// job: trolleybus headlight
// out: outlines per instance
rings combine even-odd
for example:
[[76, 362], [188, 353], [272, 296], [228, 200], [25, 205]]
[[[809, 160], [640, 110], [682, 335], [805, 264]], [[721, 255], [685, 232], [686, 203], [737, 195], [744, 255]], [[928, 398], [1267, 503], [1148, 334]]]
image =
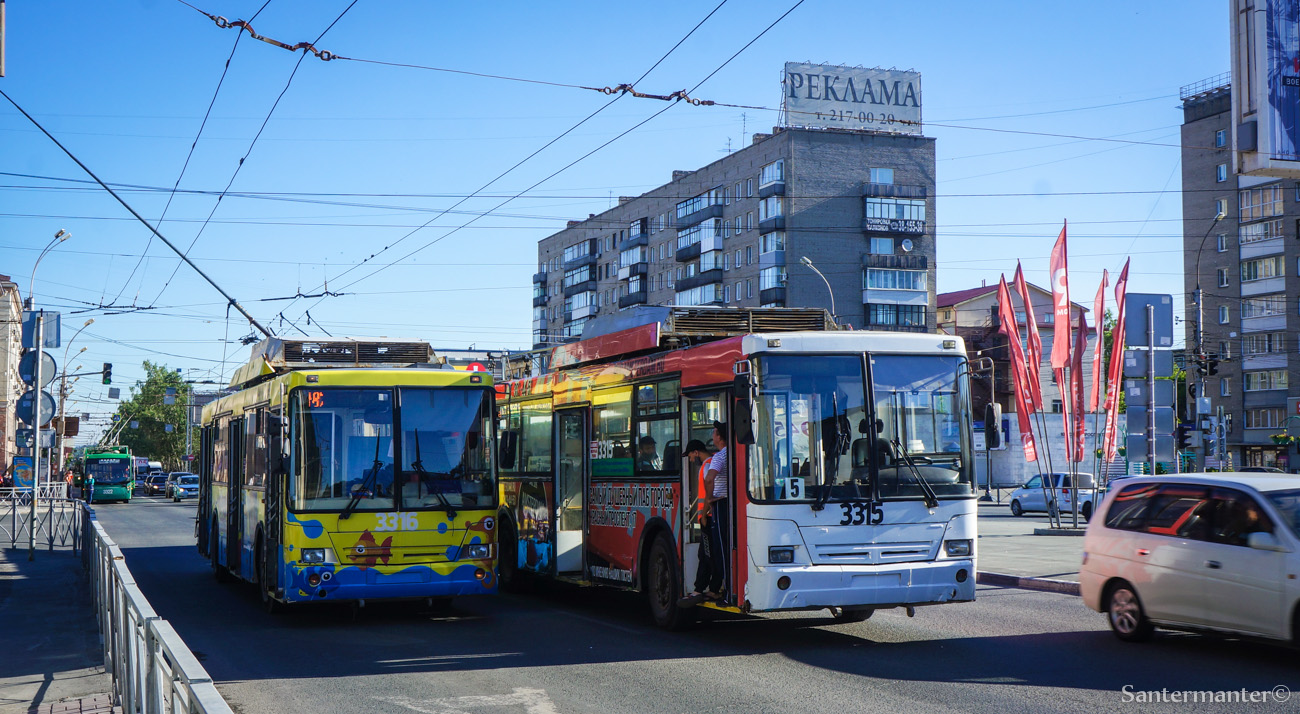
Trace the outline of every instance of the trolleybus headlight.
[[769, 547], [769, 563], [774, 564], [790, 564], [794, 562], [794, 547], [782, 546], [784, 547]]
[[461, 553], [462, 559], [486, 559], [490, 558], [492, 553], [490, 544], [471, 544], [464, 547]]
[[317, 564], [325, 562], [325, 549], [321, 548], [308, 548], [301, 551], [301, 562], [306, 563]]
[[951, 557], [971, 556], [972, 541], [968, 539], [963, 540], [949, 540], [944, 542], [946, 554]]

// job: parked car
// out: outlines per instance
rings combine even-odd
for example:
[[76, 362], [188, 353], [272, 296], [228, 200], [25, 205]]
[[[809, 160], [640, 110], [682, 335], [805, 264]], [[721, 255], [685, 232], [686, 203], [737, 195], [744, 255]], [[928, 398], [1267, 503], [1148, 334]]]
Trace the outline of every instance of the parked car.
[[199, 486], [198, 476], [186, 473], [180, 476], [176, 481], [172, 483], [172, 500], [178, 502], [186, 498], [197, 497]]
[[145, 476], [142, 481], [142, 487], [144, 495], [163, 495], [166, 490], [166, 486], [168, 477], [163, 474]]
[[[164, 496], [175, 500], [175, 495], [176, 487], [181, 478], [188, 476], [194, 476], [196, 480], [197, 476], [188, 472], [171, 472], [166, 478]], [[197, 488], [197, 479], [194, 486]]]
[[1271, 473], [1280, 474], [1285, 473], [1282, 469], [1274, 467], [1258, 466], [1247, 466], [1239, 469], [1238, 471], [1244, 473]]
[[[1043, 476], [1035, 476], [1010, 494], [1009, 507], [1013, 515], [1019, 516], [1026, 512], [1047, 512], [1048, 491], [1043, 487]], [[1058, 511], [1062, 514], [1073, 514], [1076, 491], [1070, 474], [1054, 473], [1049, 475], [1056, 495]], [[1077, 489], [1079, 500], [1079, 512], [1086, 522], [1093, 512], [1093, 502], [1096, 495], [1096, 486], [1093, 474], [1080, 472], [1078, 476], [1081, 489]]]
[[1101, 516], [1090, 523], [1084, 539], [1080, 586], [1084, 604], [1107, 615], [1113, 633], [1123, 641], [1146, 640], [1156, 628], [1220, 632], [1300, 643], [1300, 583], [1293, 574], [1300, 571], [1300, 483], [1288, 475], [1230, 472], [1226, 473], [1132, 478], [1113, 488], [1100, 505]]

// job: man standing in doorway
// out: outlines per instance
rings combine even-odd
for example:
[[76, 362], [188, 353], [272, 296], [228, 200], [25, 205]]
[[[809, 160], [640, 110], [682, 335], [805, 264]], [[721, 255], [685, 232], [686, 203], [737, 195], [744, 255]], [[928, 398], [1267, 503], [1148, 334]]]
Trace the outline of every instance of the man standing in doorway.
[[712, 438], [716, 451], [708, 464], [705, 479], [705, 499], [709, 514], [708, 533], [710, 558], [700, 558], [695, 584], [695, 590], [681, 600], [680, 605], [694, 605], [704, 600], [715, 601], [725, 601], [725, 587], [730, 581], [729, 514], [728, 500], [729, 492], [728, 474], [727, 425], [715, 420]]

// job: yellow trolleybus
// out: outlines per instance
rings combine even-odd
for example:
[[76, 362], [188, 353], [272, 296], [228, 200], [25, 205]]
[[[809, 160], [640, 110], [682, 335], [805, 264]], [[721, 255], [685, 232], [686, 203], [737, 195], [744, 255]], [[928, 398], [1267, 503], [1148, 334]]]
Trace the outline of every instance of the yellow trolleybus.
[[344, 601], [359, 606], [372, 599], [438, 599], [495, 592], [495, 517], [497, 501], [493, 449], [494, 386], [488, 373], [459, 371], [440, 363], [427, 343], [341, 340], [307, 341], [270, 338], [254, 346], [250, 362], [238, 370], [231, 386], [238, 391], [204, 406], [196, 537], [199, 552], [209, 559], [218, 581], [237, 577], [255, 584], [269, 610], [281, 603]]

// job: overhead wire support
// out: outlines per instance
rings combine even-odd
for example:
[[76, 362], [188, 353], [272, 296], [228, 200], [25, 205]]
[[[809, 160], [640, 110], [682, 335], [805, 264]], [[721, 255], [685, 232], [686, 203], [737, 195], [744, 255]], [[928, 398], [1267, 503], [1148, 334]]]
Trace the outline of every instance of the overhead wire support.
[[4, 91], [0, 89], [0, 94], [44, 134], [83, 170], [138, 220], [171, 249], [227, 300], [229, 306], [233, 307], [248, 320], [251, 325], [268, 337], [275, 336], [268, 329], [261, 325], [234, 297], [230, 295], [169, 240], [103, 181], [43, 126]]

